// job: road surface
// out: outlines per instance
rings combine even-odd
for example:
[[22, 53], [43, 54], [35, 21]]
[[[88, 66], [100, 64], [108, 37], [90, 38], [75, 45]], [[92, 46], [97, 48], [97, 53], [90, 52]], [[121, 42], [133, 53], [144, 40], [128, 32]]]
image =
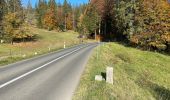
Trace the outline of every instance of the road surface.
[[71, 100], [75, 90], [78, 85], [80, 77], [83, 71], [91, 53], [94, 47], [95, 47], [99, 44], [96, 43], [93, 43], [89, 44], [83, 44], [63, 50], [56, 52], [55, 52], [41, 56], [22, 61], [16, 63], [1, 67], [0, 70], [0, 100]]

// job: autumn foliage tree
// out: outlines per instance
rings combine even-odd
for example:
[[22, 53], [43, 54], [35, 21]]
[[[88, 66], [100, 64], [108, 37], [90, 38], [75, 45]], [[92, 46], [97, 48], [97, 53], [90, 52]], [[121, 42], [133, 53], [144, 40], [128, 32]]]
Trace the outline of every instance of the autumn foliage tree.
[[[130, 43], [131, 45], [139, 47], [146, 50], [168, 51], [170, 52], [170, 45], [169, 47], [170, 41], [169, 43], [170, 37], [170, 3], [166, 0], [91, 0], [89, 4], [87, 5], [86, 9], [80, 18], [80, 23], [79, 25], [82, 30], [87, 32], [89, 34], [93, 33], [97, 29], [101, 29], [101, 35], [104, 36], [105, 40], [113, 40], [126, 41], [126, 43]], [[97, 23], [97, 18], [94, 12], [96, 12], [98, 16], [98, 17], [102, 19], [98, 22]], [[94, 4], [96, 6], [93, 8]], [[99, 23], [99, 25], [96, 24]]]
[[3, 28], [3, 39], [7, 40], [5, 41], [7, 42], [11, 42], [13, 45], [13, 42], [18, 41], [28, 40], [29, 38], [29, 40], [34, 39], [32, 38], [36, 35], [31, 34], [27, 28], [26, 27], [24, 10], [21, 4], [21, 1], [19, 0], [7, 0], [6, 2], [5, 0], [6, 11], [3, 17], [3, 22], [2, 20]]
[[74, 10], [76, 8], [80, 9], [78, 8], [82, 9], [81, 8], [79, 5], [77, 8], [72, 6], [71, 4], [66, 1], [68, 0], [64, 0], [64, 3], [63, 4], [57, 3], [56, 4], [55, 0], [49, 0], [48, 4], [46, 1], [47, 0], [39, 0], [38, 4], [36, 6], [36, 10], [37, 26], [40, 28], [45, 28], [49, 30], [53, 30], [54, 29], [60, 31], [72, 30], [77, 27], [76, 24], [78, 20], [78, 17], [76, 16], [78, 12], [74, 12], [73, 8]]
[[170, 6], [166, 0], [141, 0], [139, 13], [141, 14], [135, 16], [143, 23], [141, 25], [143, 29], [142, 28], [142, 32], [134, 34], [131, 38], [131, 42], [146, 49], [162, 51], [169, 50], [170, 43], [169, 39], [170, 33], [170, 14], [169, 16], [170, 10]]
[[50, 0], [49, 3], [49, 8], [45, 14], [44, 17], [44, 27], [47, 28], [49, 29], [47, 30], [51, 30], [55, 28], [56, 26], [57, 28], [57, 21], [55, 7], [55, 3], [56, 5], [55, 0]]

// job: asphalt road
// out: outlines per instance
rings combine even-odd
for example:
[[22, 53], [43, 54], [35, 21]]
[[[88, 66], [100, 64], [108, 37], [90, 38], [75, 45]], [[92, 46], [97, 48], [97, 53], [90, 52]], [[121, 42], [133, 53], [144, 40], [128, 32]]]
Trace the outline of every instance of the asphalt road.
[[93, 44], [83, 44], [70, 48], [56, 52], [37, 57], [22, 61], [16, 63], [1, 67], [0, 70], [0, 100], [71, 100], [75, 90], [78, 85], [80, 78], [81, 74], [82, 74], [89, 57], [94, 47], [95, 47], [99, 44], [96, 43], [91, 43]]

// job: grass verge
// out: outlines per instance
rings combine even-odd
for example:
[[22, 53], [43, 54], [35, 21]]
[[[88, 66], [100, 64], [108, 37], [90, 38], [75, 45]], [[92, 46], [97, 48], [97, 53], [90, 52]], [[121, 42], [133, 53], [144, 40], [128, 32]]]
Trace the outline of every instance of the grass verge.
[[[103, 45], [100, 45], [102, 46], [96, 48], [95, 51], [89, 61], [83, 75], [82, 75], [80, 83], [78, 88], [74, 95], [73, 100], [170, 100], [170, 56], [167, 56], [162, 54], [151, 52], [138, 50], [133, 48], [123, 46], [119, 44], [115, 43], [107, 43]], [[110, 66], [114, 68], [114, 84], [112, 85], [108, 84], [104, 81], [100, 82], [94, 80], [95, 75], [99, 75], [106, 72], [106, 66]]]

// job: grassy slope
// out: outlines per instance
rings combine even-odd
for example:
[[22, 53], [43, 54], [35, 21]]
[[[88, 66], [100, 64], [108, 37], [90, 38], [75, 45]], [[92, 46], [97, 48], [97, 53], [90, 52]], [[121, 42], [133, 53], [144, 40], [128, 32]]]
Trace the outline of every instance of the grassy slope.
[[[157, 53], [145, 51], [141, 51], [133, 48], [123, 46], [119, 44], [115, 43], [108, 43], [106, 44], [101, 46], [97, 48], [96, 49], [88, 64], [86, 69], [83, 75], [76, 93], [75, 92], [74, 100], [156, 100], [170, 100], [170, 56], [168, 56]], [[112, 66], [114, 69], [114, 85], [106, 84], [106, 82], [98, 82], [94, 81], [95, 74], [96, 75], [101, 74], [101, 72], [105, 72], [106, 70], [106, 66]]]
[[[37, 54], [42, 54], [46, 52], [49, 52], [49, 47], [51, 50], [51, 51], [63, 48], [64, 40], [66, 43], [66, 47], [73, 45], [78, 43], [78, 39], [77, 38], [78, 34], [77, 33], [72, 31], [64, 32], [58, 32], [42, 30], [42, 29], [31, 28], [31, 31], [36, 34], [37, 34], [39, 38], [38, 40], [34, 42], [16, 43], [14, 45], [8, 44], [0, 44], [0, 65], [2, 65], [14, 62], [18, 60], [19, 60], [23, 59], [23, 55], [26, 55], [26, 59], [27, 58], [31, 56], [34, 56], [35, 52], [39, 53]], [[10, 56], [10, 50], [11, 52], [12, 58], [8, 56]]]

